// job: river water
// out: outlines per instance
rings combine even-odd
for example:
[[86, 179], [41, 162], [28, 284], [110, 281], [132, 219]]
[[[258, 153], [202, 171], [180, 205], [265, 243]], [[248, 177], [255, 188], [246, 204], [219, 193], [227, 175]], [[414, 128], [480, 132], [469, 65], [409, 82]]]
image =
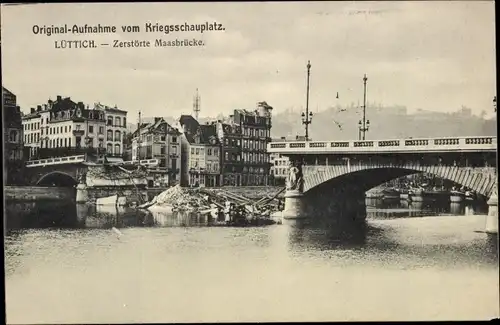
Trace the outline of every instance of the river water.
[[179, 215], [169, 216], [132, 211], [100, 210], [90, 206], [47, 202], [24, 204], [7, 203], [5, 249], [6, 281], [6, 310], [8, 323], [86, 323], [270, 321], [417, 320], [457, 320], [490, 319], [499, 315], [498, 255], [493, 239], [478, 231], [484, 228], [486, 208], [481, 206], [449, 205], [410, 205], [398, 202], [391, 204], [368, 200], [366, 224], [345, 229], [343, 225], [321, 227], [281, 225], [253, 228], [208, 227], [195, 216]]

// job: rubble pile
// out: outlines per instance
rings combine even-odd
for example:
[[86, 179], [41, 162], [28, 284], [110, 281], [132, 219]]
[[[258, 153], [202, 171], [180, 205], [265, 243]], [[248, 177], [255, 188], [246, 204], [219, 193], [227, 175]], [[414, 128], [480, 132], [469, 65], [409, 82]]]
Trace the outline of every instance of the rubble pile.
[[181, 186], [177, 185], [166, 190], [154, 197], [152, 201], [145, 204], [144, 207], [148, 207], [154, 205], [170, 206], [177, 210], [198, 210], [204, 208], [210, 208], [210, 203], [207, 197], [201, 193], [196, 189], [182, 188]]
[[252, 200], [230, 192], [221, 190], [213, 191], [205, 189], [195, 188], [185, 188], [178, 185], [166, 190], [153, 198], [153, 200], [138, 207], [140, 208], [151, 209], [158, 208], [166, 208], [172, 211], [188, 211], [204, 213], [210, 213], [216, 216], [220, 213], [230, 216], [229, 219], [234, 219], [240, 217], [245, 219], [264, 218], [270, 218], [272, 213], [280, 210], [279, 198], [276, 197], [285, 190], [283, 189], [272, 197], [263, 197], [258, 200]]

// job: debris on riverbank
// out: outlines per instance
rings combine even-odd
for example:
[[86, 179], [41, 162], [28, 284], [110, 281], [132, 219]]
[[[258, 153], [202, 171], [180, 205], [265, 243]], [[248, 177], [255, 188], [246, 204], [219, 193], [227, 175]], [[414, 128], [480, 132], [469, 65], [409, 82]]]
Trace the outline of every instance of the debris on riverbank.
[[281, 201], [276, 197], [284, 191], [284, 188], [273, 196], [266, 196], [256, 200], [252, 200], [237, 194], [226, 191], [220, 189], [214, 190], [203, 188], [185, 188], [178, 185], [166, 190], [154, 197], [151, 201], [141, 205], [137, 208], [155, 211], [173, 212], [177, 211], [196, 212], [204, 214], [210, 214], [214, 219], [228, 223], [242, 222], [250, 223], [256, 220], [275, 220], [270, 216], [274, 213], [281, 210]]

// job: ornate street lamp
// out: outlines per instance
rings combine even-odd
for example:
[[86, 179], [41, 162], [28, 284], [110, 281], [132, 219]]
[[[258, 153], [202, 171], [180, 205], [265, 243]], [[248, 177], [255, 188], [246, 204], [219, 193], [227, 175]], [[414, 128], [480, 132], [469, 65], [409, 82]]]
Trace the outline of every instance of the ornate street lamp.
[[311, 124], [311, 122], [313, 114], [312, 112], [309, 112], [309, 87], [310, 71], [311, 65], [309, 60], [308, 63], [306, 67], [307, 69], [307, 81], [306, 102], [306, 111], [301, 114], [302, 120], [302, 122], [305, 126], [305, 140], [308, 141], [309, 139], [309, 124]]
[[493, 101], [494, 111], [497, 112], [497, 98], [498, 97], [494, 96]]
[[358, 125], [359, 130], [358, 139], [361, 140], [365, 140], [365, 132], [369, 130], [370, 122], [369, 120], [366, 120], [363, 128], [363, 122], [365, 121], [359, 120]]

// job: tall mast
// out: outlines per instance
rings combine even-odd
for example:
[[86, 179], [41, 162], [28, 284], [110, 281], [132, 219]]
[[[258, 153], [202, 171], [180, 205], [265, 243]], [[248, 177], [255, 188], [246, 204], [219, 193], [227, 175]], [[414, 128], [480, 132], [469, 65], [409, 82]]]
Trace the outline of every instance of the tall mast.
[[200, 97], [198, 92], [198, 88], [196, 88], [196, 93], [194, 97], [193, 104], [193, 114], [196, 120], [198, 120], [199, 116], [200, 108]]
[[138, 143], [137, 155], [139, 162], [141, 159], [141, 141], [141, 134], [140, 129], [142, 124], [141, 121], [141, 113], [139, 110], [138, 114], [138, 118], [137, 135], [137, 145]]

